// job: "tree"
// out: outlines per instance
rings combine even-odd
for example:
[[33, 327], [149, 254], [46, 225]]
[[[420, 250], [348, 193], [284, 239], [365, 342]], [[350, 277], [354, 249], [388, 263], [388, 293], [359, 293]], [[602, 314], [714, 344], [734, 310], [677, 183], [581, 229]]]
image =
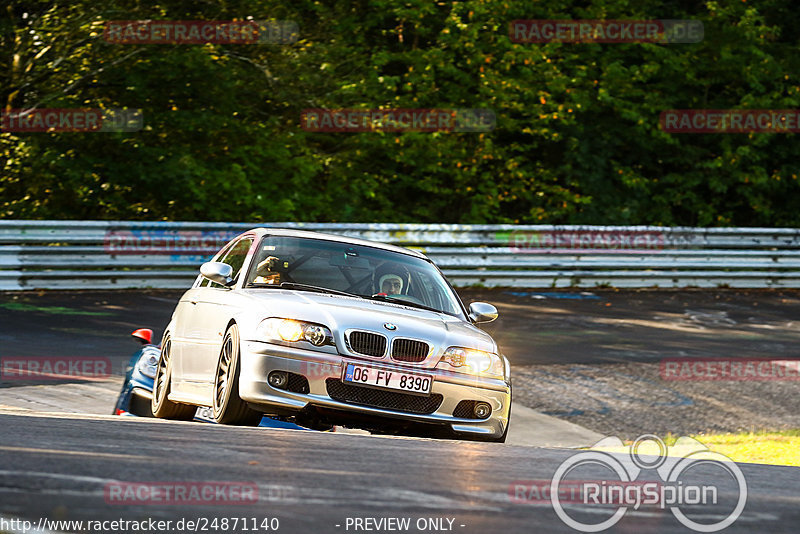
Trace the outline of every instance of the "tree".
[[[744, 3], [690, 2], [679, 0], [556, 0], [546, 3], [468, 0], [464, 2], [300, 0], [213, 0], [197, 6], [174, 1], [149, 5], [123, 0], [103, 2], [15, 1], [7, 7], [0, 35], [0, 97], [6, 109], [41, 107], [125, 107], [143, 109], [145, 128], [137, 133], [0, 133], [0, 218], [35, 218], [356, 221], [792, 226], [800, 220], [797, 166], [791, 134], [667, 134], [657, 125], [661, 111], [669, 109], [797, 109], [798, 100], [796, 11], [791, 0], [755, 0]], [[300, 39], [291, 45], [117, 45], [102, 39], [103, 24], [110, 20], [244, 20], [296, 20]], [[704, 41], [694, 44], [513, 43], [507, 25], [514, 19], [698, 19], [705, 25]], [[301, 129], [300, 116], [305, 108], [484, 108], [494, 110], [497, 125], [491, 132], [321, 133]]]

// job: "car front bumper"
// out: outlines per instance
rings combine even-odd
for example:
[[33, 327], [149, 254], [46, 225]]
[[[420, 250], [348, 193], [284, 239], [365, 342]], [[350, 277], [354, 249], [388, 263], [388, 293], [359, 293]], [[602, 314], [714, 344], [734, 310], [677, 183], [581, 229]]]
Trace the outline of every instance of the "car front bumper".
[[[511, 386], [503, 380], [482, 378], [440, 370], [399, 365], [386, 359], [360, 358], [290, 347], [257, 341], [243, 341], [241, 345], [241, 370], [239, 382], [239, 394], [243, 400], [267, 412], [274, 410], [281, 413], [300, 412], [312, 407], [357, 415], [447, 426], [455, 433], [482, 438], [500, 438], [508, 425], [511, 399]], [[442, 395], [441, 403], [430, 413], [416, 413], [405, 410], [402, 406], [378, 406], [333, 399], [328, 386], [339, 386], [335, 382], [341, 380], [345, 365], [350, 362], [368, 366], [432, 376], [433, 380], [431, 391], [432, 396]], [[272, 371], [282, 371], [304, 376], [308, 382], [309, 389], [306, 394], [272, 387], [266, 379]], [[482, 419], [454, 416], [454, 412], [461, 401], [486, 402], [493, 408], [489, 417]], [[384, 398], [380, 390], [347, 384], [346, 388], [371, 389], [364, 395]], [[394, 392], [389, 395], [394, 399], [414, 396], [401, 392]]]
[[152, 413], [150, 407], [153, 385], [154, 380], [142, 374], [135, 369], [132, 374], [124, 383], [114, 409], [114, 414], [128, 413], [142, 417], [152, 417]]

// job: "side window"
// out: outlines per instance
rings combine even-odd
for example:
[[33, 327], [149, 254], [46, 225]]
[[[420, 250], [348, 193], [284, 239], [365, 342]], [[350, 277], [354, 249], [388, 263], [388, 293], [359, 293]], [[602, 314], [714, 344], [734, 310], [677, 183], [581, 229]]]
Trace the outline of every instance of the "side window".
[[[218, 261], [230, 265], [233, 269], [233, 280], [237, 279], [253, 242], [252, 238], [243, 238], [232, 246]], [[219, 284], [204, 280], [200, 287], [205, 287], [222, 288], [223, 286]]]
[[233, 278], [237, 279], [253, 242], [251, 238], [244, 238], [236, 243], [221, 261], [229, 265], [233, 268]]

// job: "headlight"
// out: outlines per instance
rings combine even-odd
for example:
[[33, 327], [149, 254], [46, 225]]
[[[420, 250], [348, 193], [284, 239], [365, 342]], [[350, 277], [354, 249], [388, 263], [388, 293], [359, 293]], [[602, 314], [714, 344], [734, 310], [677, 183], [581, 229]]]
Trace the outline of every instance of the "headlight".
[[304, 322], [291, 319], [274, 318], [270, 318], [265, 320], [259, 325], [258, 330], [259, 337], [264, 338], [269, 341], [279, 341], [292, 342], [305, 341], [310, 343], [315, 346], [321, 346], [327, 344], [334, 345], [330, 330], [326, 327], [318, 324]]
[[504, 365], [500, 356], [493, 353], [478, 350], [459, 347], [450, 347], [445, 352], [437, 365], [437, 369], [456, 369], [460, 372], [496, 378], [504, 379]]
[[142, 355], [139, 359], [136, 365], [136, 369], [142, 374], [150, 378], [155, 378], [157, 365], [160, 353], [155, 349], [151, 348], [150, 350], [145, 349]]

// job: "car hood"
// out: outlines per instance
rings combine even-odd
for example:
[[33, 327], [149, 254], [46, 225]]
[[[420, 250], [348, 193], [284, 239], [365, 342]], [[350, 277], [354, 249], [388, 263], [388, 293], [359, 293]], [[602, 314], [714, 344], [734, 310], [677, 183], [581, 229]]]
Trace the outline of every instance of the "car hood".
[[[372, 331], [386, 335], [390, 340], [395, 337], [405, 337], [427, 341], [436, 347], [434, 354], [441, 354], [448, 346], [459, 346], [497, 353], [497, 347], [491, 336], [473, 325], [451, 315], [419, 309], [394, 303], [375, 301], [366, 299], [305, 291], [277, 289], [248, 289], [242, 291], [253, 303], [251, 310], [260, 309], [265, 317], [283, 317], [323, 324], [331, 329], [337, 342], [344, 342], [344, 332], [350, 329]], [[390, 330], [385, 327], [386, 322], [396, 326], [396, 330]]]

